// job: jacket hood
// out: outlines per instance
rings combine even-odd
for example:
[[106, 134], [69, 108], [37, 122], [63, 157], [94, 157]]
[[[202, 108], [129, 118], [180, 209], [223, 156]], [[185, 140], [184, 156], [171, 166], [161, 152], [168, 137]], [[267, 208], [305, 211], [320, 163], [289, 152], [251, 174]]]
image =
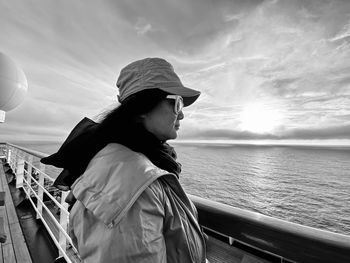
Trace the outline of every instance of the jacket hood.
[[170, 173], [157, 167], [143, 154], [135, 152], [120, 144], [111, 143], [98, 152], [90, 162], [84, 173], [72, 186], [73, 195], [89, 210], [99, 219], [109, 226], [117, 225], [129, 209], [145, 189], [153, 182], [162, 176]]

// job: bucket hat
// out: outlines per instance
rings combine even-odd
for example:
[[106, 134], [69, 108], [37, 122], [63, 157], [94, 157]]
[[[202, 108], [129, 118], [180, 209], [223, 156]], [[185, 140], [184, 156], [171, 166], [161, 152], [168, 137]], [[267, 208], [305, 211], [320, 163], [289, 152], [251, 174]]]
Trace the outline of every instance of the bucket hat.
[[158, 58], [146, 58], [131, 63], [122, 69], [117, 82], [117, 86], [119, 90], [119, 94], [118, 99], [121, 104], [125, 99], [134, 94], [143, 90], [152, 89], [160, 89], [170, 94], [182, 96], [184, 102], [184, 106], [190, 106], [200, 96], [200, 92], [196, 90], [185, 87], [178, 76], [175, 72], [172, 65], [164, 59]]

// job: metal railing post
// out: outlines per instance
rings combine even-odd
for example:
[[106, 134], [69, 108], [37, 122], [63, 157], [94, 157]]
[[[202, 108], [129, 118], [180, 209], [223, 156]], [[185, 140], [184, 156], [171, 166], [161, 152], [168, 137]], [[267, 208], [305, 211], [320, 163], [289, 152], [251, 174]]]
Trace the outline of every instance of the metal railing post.
[[16, 158], [17, 158], [16, 155], [17, 152], [15, 148], [13, 148], [12, 151], [13, 156], [12, 157], [11, 168], [13, 171], [14, 172], [15, 172]]
[[25, 162], [24, 157], [17, 155], [16, 170], [16, 188], [20, 188], [23, 187], [23, 183], [24, 169], [24, 164]]
[[[41, 163], [39, 165], [39, 170], [43, 172], [43, 173], [39, 172], [39, 184], [43, 186], [44, 188], [44, 176], [43, 174], [45, 171], [45, 165]], [[37, 203], [37, 208], [38, 210], [36, 218], [39, 219], [40, 219], [40, 215], [42, 215], [42, 204], [39, 200]], [[44, 193], [42, 188], [40, 187], [38, 187], [38, 197], [42, 202], [43, 200], [43, 193]]]
[[11, 160], [12, 160], [11, 164], [11, 168], [14, 172], [15, 171], [15, 167], [16, 157], [16, 150], [14, 147], [12, 150], [12, 156]]
[[17, 159], [16, 154], [16, 150], [17, 149], [13, 148], [12, 153], [13, 153], [13, 157], [10, 159], [12, 160], [10, 164], [10, 166], [13, 172], [15, 173], [16, 171], [15, 172], [16, 166], [15, 168], [16, 164], [16, 157]]
[[10, 146], [6, 145], [7, 150], [7, 154], [6, 159], [7, 162], [10, 166], [11, 158], [11, 150]]
[[[68, 221], [69, 217], [62, 209], [60, 212], [60, 224], [64, 230], [66, 232], [67, 232], [68, 226]], [[59, 243], [64, 252], [66, 252], [67, 246], [67, 239], [65, 235], [60, 231], [59, 232]], [[60, 202], [63, 207], [68, 210], [68, 203], [65, 202], [67, 196], [69, 192], [67, 191], [61, 191], [61, 202]], [[63, 256], [63, 254], [60, 250], [58, 255]]]
[[15, 149], [14, 148], [14, 153], [15, 155], [13, 167], [14, 167], [14, 172], [16, 175], [17, 171], [17, 164], [19, 157], [18, 158], [19, 150]]
[[32, 170], [33, 160], [33, 156], [31, 155], [30, 154], [28, 158], [27, 173], [26, 180], [28, 184], [28, 198], [30, 198], [31, 194], [31, 182], [32, 174], [33, 168]]

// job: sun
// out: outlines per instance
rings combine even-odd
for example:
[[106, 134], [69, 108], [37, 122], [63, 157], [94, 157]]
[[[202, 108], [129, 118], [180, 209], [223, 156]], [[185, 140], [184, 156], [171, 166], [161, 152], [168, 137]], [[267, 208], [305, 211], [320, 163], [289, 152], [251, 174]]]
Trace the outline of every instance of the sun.
[[242, 111], [239, 118], [240, 122], [240, 128], [245, 131], [256, 133], [270, 133], [274, 131], [281, 123], [282, 117], [278, 110], [267, 106], [261, 103], [253, 103], [245, 106]]

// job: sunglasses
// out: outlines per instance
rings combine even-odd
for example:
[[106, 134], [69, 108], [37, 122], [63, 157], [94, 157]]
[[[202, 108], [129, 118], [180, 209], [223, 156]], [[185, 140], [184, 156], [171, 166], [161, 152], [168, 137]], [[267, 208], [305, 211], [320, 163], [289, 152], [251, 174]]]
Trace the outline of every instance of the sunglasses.
[[177, 95], [168, 95], [167, 94], [166, 99], [171, 99], [175, 100], [174, 108], [174, 112], [175, 114], [179, 114], [181, 110], [182, 110], [184, 106], [183, 99], [181, 96]]

